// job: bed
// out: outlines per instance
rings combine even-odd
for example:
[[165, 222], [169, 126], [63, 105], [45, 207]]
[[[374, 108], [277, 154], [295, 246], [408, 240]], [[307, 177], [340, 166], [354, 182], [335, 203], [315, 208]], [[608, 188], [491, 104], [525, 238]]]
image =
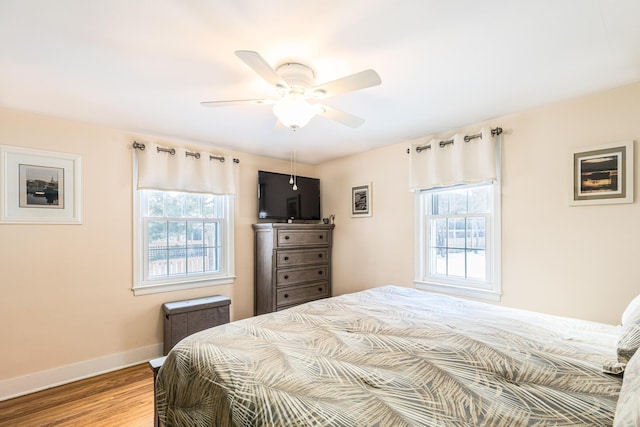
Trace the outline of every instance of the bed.
[[[620, 357], [619, 346], [625, 324], [616, 326], [535, 313], [394, 286], [387, 286], [321, 300], [212, 328], [185, 338], [170, 352], [158, 374], [156, 385], [158, 415], [165, 426], [544, 426], [555, 425], [612, 426], [624, 376], [603, 371], [604, 365], [612, 372], [631, 371], [633, 352]], [[629, 419], [640, 423], [638, 386], [625, 393]], [[639, 424], [619, 424], [624, 421], [616, 415], [616, 425], [630, 426]], [[640, 298], [636, 314], [640, 320]]]

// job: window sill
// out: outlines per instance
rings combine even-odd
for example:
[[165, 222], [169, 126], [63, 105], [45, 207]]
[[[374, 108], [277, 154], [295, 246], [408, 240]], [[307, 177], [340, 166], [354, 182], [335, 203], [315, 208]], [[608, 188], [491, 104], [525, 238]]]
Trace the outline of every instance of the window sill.
[[417, 289], [425, 290], [457, 296], [494, 301], [500, 301], [501, 297], [501, 292], [497, 291], [459, 286], [447, 284], [419, 281], [413, 281]]
[[213, 279], [209, 279], [198, 281], [175, 282], [158, 284], [134, 285], [132, 289], [135, 296], [176, 291], [213, 286], [231, 284], [235, 281], [235, 276], [229, 276]]

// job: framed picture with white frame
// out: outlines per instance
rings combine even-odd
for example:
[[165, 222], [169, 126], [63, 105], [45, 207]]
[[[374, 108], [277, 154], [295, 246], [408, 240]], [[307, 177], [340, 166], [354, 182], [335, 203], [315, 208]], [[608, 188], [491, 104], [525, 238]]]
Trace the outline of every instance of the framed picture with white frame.
[[571, 167], [572, 175], [570, 181], [571, 186], [570, 205], [586, 205], [632, 203], [634, 199], [634, 140], [614, 143], [572, 150], [571, 157]]
[[7, 146], [0, 146], [0, 223], [81, 224], [81, 159], [79, 155]]

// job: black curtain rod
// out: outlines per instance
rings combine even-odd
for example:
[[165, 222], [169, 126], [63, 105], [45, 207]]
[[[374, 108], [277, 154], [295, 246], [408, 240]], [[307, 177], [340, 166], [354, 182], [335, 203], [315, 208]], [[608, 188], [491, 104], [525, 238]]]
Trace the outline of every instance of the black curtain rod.
[[[474, 139], [478, 138], [482, 139], [482, 133], [471, 135], [467, 135], [463, 138], [465, 142], [469, 142]], [[439, 145], [441, 148], [454, 143], [453, 139], [448, 140], [439, 141]], [[501, 127], [497, 127], [491, 130], [492, 136], [500, 135], [503, 131]], [[428, 145], [420, 146], [416, 147], [416, 152], [420, 153], [420, 152], [431, 148], [431, 144], [426, 144]], [[407, 153], [410, 153], [410, 149], [407, 149]]]
[[[166, 152], [171, 155], [175, 155], [176, 151], [174, 148], [169, 148], [157, 147], [157, 152]], [[144, 143], [139, 143], [134, 141], [132, 145], [133, 149], [139, 149], [142, 151], [144, 151], [146, 147]], [[209, 155], [209, 160], [218, 160], [222, 162], [226, 161], [224, 156], [219, 156]], [[197, 152], [192, 152], [186, 151], [184, 156], [191, 156], [199, 159], [201, 155]], [[240, 160], [234, 157], [233, 162], [239, 165]]]

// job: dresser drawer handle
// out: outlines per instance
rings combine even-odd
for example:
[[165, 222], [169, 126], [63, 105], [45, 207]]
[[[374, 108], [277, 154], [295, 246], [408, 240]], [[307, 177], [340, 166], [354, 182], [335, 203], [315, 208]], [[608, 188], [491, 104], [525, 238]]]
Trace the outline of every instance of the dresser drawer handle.
[[319, 273], [317, 274], [322, 275], [323, 273], [323, 271], [321, 270], [317, 272]]
[[289, 240], [291, 238], [287, 235], [283, 238], [285, 238], [285, 240]]
[[323, 256], [323, 255], [321, 252], [318, 256], [320, 257], [318, 258], [322, 258]]
[[284, 258], [285, 261], [289, 260], [289, 258], [290, 257], [286, 256]]
[[323, 235], [319, 235], [319, 239], [323, 239]]
[[284, 298], [288, 298], [289, 296], [289, 294], [284, 294]]
[[322, 286], [321, 288], [320, 286], [318, 289], [319, 292], [322, 292], [323, 290]]
[[289, 275], [284, 275], [284, 279], [287, 280], [285, 279], [289, 279]]

